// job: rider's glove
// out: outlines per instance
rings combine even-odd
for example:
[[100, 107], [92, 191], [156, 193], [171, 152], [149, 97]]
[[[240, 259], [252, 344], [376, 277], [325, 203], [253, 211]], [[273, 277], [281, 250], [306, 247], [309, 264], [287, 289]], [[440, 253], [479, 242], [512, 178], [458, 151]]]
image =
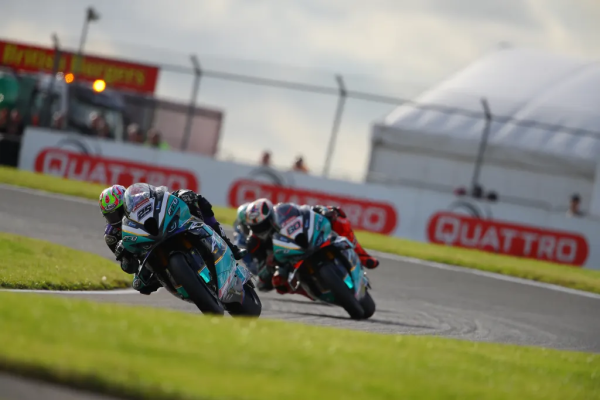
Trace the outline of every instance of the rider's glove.
[[338, 217], [343, 217], [345, 219], [346, 215], [343, 210], [339, 207], [335, 206], [322, 206], [318, 205], [313, 208], [314, 211], [319, 213], [323, 215], [325, 217], [330, 220], [334, 220]]
[[319, 205], [317, 205], [313, 207], [313, 211], [326, 217], [328, 216], [326, 214], [328, 210], [327, 207]]
[[190, 190], [179, 190], [176, 192], [174, 192], [174, 195], [179, 198], [183, 201], [189, 206], [191, 205], [195, 205], [197, 206], [198, 199], [198, 195], [192, 191]]
[[331, 207], [337, 214], [337, 216], [344, 218], [346, 218], [346, 214], [345, 213], [341, 208], [336, 206], [337, 207]]

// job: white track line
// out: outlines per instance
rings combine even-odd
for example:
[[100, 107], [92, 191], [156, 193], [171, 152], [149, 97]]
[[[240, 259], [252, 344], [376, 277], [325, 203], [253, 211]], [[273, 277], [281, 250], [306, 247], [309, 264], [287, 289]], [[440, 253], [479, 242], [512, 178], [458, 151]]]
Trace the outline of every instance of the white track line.
[[[370, 250], [374, 254], [381, 258], [393, 261], [401, 261], [418, 266], [422, 266], [462, 273], [466, 273], [503, 281], [531, 286], [594, 299], [600, 299], [600, 295], [593, 293], [564, 287], [552, 284], [534, 281], [470, 268], [440, 263]], [[0, 184], [0, 189], [4, 189], [45, 197], [53, 198], [96, 206], [97, 202], [90, 200], [38, 190], [2, 184]], [[42, 293], [62, 293], [85, 294], [121, 294], [138, 293], [132, 289], [117, 291], [64, 291], [26, 290], [9, 290], [12, 291]]]
[[133, 289], [126, 289], [106, 290], [102, 291], [88, 290], [72, 290], [74, 291], [66, 290], [63, 291], [59, 290], [45, 290], [23, 289], [0, 289], [0, 292], [7, 292], [30, 293], [67, 294], [75, 294], [98, 295], [111, 295], [134, 294], [138, 294], [139, 292]]
[[45, 191], [4, 184], [0, 184], [0, 189], [9, 190], [17, 192], [25, 193], [42, 197], [46, 197], [69, 201], [79, 203], [90, 205], [98, 205], [98, 202], [93, 200], [71, 196], [53, 193]]

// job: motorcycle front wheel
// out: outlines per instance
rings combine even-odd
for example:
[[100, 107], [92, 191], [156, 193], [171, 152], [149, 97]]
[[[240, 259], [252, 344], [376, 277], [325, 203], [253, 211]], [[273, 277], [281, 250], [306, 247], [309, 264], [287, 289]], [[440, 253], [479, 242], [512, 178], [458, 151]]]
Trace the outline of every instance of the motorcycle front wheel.
[[375, 312], [376, 310], [376, 306], [374, 301], [372, 297], [368, 291], [367, 291], [364, 296], [360, 301], [361, 306], [363, 309], [364, 313], [363, 318], [366, 319], [370, 318]]
[[224, 315], [224, 308], [211, 292], [204, 281], [200, 277], [192, 268], [188, 263], [184, 255], [180, 253], [176, 253], [170, 256], [168, 269], [172, 276], [178, 284], [182, 285], [189, 297], [200, 310], [203, 314]]
[[319, 278], [324, 285], [332, 292], [337, 303], [346, 310], [352, 319], [359, 320], [364, 318], [364, 311], [360, 303], [354, 296], [353, 292], [344, 282], [342, 277], [337, 272], [334, 264], [326, 264], [318, 272]]
[[260, 317], [262, 310], [262, 304], [255, 290], [251, 281], [249, 281], [243, 285], [245, 294], [243, 300], [241, 304], [236, 302], [226, 304], [226, 308], [230, 315], [235, 316]]

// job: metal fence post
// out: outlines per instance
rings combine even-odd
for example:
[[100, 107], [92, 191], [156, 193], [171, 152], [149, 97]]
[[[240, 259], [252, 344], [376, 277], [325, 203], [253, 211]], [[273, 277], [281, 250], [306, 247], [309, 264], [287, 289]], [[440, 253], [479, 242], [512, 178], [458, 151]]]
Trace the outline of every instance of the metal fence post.
[[191, 54], [190, 59], [194, 68], [194, 75], [195, 75], [191, 98], [190, 101], [182, 140], [181, 149], [183, 152], [188, 146], [189, 140], [191, 133], [191, 129], [196, 106], [196, 101], [199, 89], [202, 72], [200, 64], [196, 56]]
[[482, 97], [481, 102], [483, 109], [485, 118], [485, 122], [480, 143], [476, 161], [474, 168], [472, 180], [471, 185], [471, 193], [474, 193], [476, 187], [479, 183], [479, 177], [484, 155], [486, 149], [491, 128], [492, 116], [487, 99]]
[[329, 174], [336, 139], [339, 129], [340, 125], [344, 107], [347, 96], [347, 90], [346, 90], [342, 75], [337, 75], [335, 76], [338, 86], [339, 94], [336, 112], [334, 118], [330, 139], [328, 145], [324, 167], [323, 174], [326, 178]]
[[47, 127], [51, 126], [52, 120], [51, 109], [52, 111], [52, 103], [54, 96], [54, 88], [60, 64], [61, 53], [59, 40], [57, 34], [53, 32], [52, 38], [54, 49], [54, 55], [52, 73], [48, 88], [48, 92], [46, 94], [46, 98], [43, 107], [42, 118], [41, 116], [40, 126]]

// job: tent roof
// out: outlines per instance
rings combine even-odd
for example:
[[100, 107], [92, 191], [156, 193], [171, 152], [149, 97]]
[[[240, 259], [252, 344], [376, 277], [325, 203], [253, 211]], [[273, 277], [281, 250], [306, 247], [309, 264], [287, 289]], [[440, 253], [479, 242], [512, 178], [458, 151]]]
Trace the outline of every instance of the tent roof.
[[[416, 99], [419, 106], [406, 104], [397, 108], [376, 125], [374, 136], [380, 140], [395, 142], [401, 139], [402, 132], [411, 133], [413, 145], [419, 141], [415, 134], [423, 139], [423, 145], [432, 146], [436, 137], [444, 142], [462, 142], [467, 148], [480, 141], [484, 124], [484, 116], [481, 99], [486, 98], [494, 118], [499, 116], [565, 127], [536, 126], [498, 119], [491, 126], [488, 149], [492, 150], [493, 146], [504, 148], [503, 154], [511, 148], [540, 154], [547, 158], [562, 158], [596, 163], [600, 149], [600, 62], [589, 62], [551, 54], [536, 50], [508, 48], [493, 52], [472, 64]], [[430, 106], [456, 108], [468, 111], [470, 115], [450, 110], [432, 109]]]

